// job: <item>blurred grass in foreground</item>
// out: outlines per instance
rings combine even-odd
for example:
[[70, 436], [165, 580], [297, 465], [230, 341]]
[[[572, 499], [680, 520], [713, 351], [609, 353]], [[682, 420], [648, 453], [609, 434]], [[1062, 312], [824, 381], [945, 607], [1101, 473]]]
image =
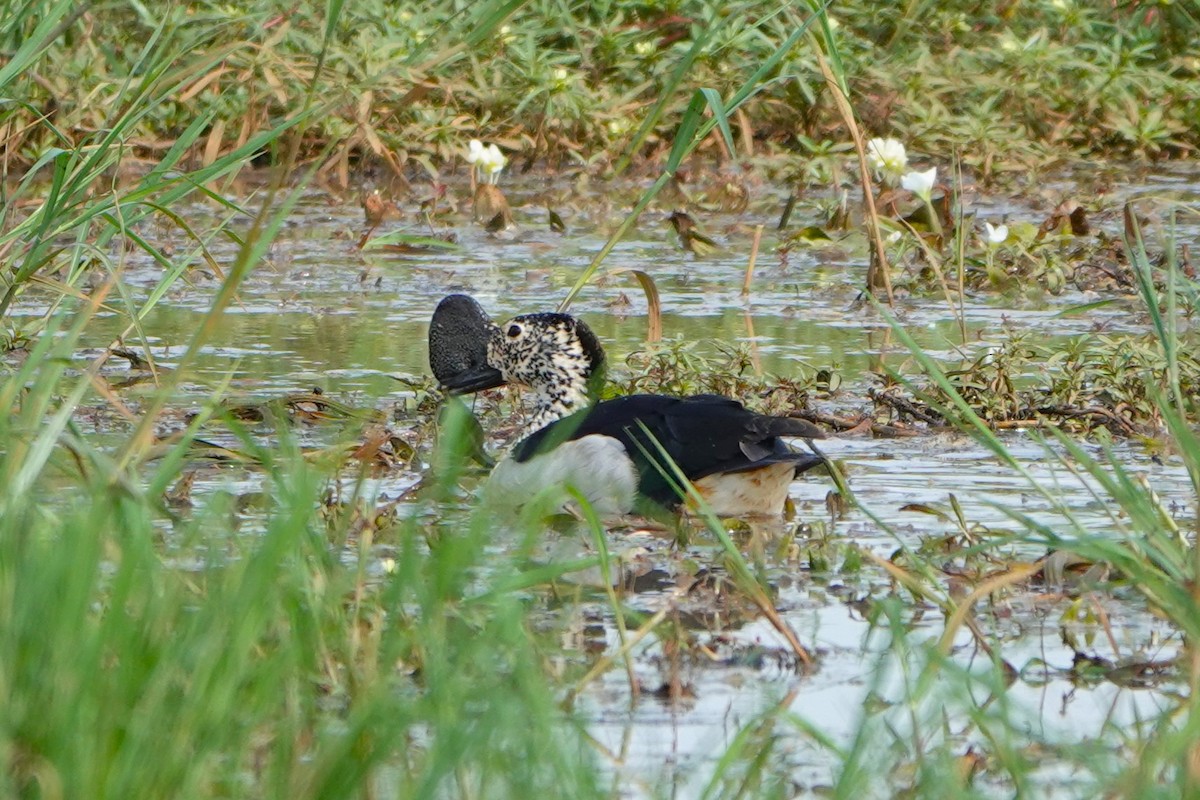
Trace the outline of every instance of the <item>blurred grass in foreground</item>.
[[0, 793], [14, 797], [344, 797], [376, 784], [393, 787], [385, 796], [427, 797], [439, 793], [486, 797], [599, 796], [587, 749], [557, 708], [544, 663], [551, 634], [530, 630], [523, 590], [517, 557], [496, 558], [486, 517], [415, 517], [402, 525], [390, 572], [380, 575], [368, 529], [354, 532], [362, 560], [343, 559], [327, 542], [347, 539], [353, 514], [323, 516], [318, 499], [332, 475], [308, 464], [286, 440], [266, 467], [265, 490], [273, 498], [260, 535], [239, 534], [230, 504], [214, 500], [188, 520], [168, 526], [154, 504], [101, 477], [52, 507], [7, 497], [0, 523], [0, 702], [6, 711], [0, 730]]

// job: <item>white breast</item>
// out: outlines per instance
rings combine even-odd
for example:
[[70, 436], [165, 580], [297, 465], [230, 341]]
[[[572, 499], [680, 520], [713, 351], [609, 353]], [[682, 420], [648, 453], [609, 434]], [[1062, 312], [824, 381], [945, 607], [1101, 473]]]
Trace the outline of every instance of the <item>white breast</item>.
[[565, 490], [570, 486], [584, 496], [599, 515], [626, 514], [633, 508], [638, 480], [637, 472], [623, 445], [614, 438], [600, 435], [591, 435], [565, 442], [551, 451], [519, 463], [510, 457], [502, 460], [493, 470], [485, 489], [488, 502], [505, 507], [518, 508], [543, 492], [547, 492], [546, 501], [552, 510], [563, 510], [574, 501]]

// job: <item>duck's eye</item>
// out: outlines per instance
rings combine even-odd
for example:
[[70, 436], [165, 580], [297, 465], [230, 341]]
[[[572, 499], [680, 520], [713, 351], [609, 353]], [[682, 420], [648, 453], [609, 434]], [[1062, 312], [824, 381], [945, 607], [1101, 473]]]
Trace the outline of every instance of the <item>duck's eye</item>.
[[516, 324], [511, 324], [507, 330], [507, 334], [510, 338], [514, 338], [520, 335], [522, 332], [520, 325]]

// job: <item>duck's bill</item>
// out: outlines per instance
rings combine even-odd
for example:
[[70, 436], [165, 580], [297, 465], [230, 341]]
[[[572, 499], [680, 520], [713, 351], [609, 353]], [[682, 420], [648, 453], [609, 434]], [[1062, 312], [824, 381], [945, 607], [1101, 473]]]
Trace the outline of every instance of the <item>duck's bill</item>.
[[438, 376], [441, 385], [451, 393], [456, 395], [476, 392], [504, 385], [505, 381], [500, 371], [487, 365], [477, 365], [453, 374]]
[[440, 383], [447, 385], [448, 379], [471, 372], [477, 368], [487, 368], [487, 342], [495, 326], [488, 316], [474, 299], [466, 295], [456, 294], [445, 297], [439, 304], [432, 317], [429, 332], [429, 357], [431, 370]]

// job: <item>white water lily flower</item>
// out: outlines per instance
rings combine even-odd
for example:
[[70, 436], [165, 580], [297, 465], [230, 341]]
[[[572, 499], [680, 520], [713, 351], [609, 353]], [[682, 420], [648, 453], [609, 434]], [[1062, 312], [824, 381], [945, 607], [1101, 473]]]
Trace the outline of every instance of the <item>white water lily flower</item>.
[[479, 139], [473, 139], [469, 141], [468, 153], [466, 159], [468, 163], [475, 164], [482, 161], [487, 150]]
[[891, 183], [903, 175], [907, 166], [907, 155], [905, 147], [900, 141], [890, 138], [875, 138], [870, 140], [867, 146], [867, 158], [877, 177]]
[[986, 237], [988, 244], [997, 245], [1001, 244], [1007, 240], [1009, 231], [1007, 225], [1003, 224], [994, 227], [991, 223], [985, 222]]
[[496, 183], [496, 177], [500, 173], [507, 163], [507, 159], [495, 144], [491, 144], [485, 149], [479, 161], [480, 166], [483, 172], [491, 177], [493, 183]]
[[930, 202], [932, 190], [936, 182], [937, 167], [933, 167], [923, 172], [913, 171], [902, 176], [900, 182], [901, 187], [911, 192], [927, 203]]

